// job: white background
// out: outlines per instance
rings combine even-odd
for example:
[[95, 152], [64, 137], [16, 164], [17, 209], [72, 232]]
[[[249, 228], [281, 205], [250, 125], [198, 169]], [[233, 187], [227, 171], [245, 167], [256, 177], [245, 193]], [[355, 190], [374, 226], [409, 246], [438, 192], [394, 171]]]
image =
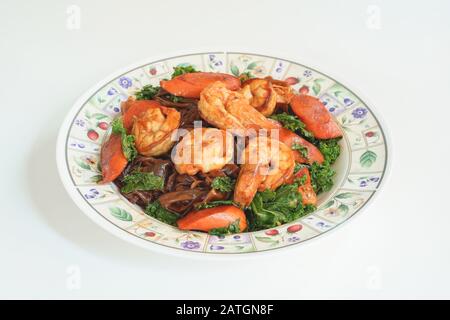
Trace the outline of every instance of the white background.
[[[1, 145], [0, 298], [219, 298], [287, 298], [450, 298], [450, 250], [449, 167], [450, 11], [450, 1], [280, 1], [131, 1], [2, 1], [0, 5], [0, 51]], [[217, 262], [185, 259], [152, 253], [126, 243], [103, 231], [76, 208], [61, 185], [55, 166], [55, 145], [58, 128], [75, 99], [92, 85], [117, 69], [151, 56], [170, 54], [178, 50], [229, 46], [235, 48], [258, 48], [312, 63], [327, 72], [354, 86], [367, 97], [384, 120], [392, 144], [391, 171], [382, 191], [370, 206], [336, 231], [288, 251], [247, 260]], [[80, 30], [68, 30], [66, 9], [72, 3], [82, 8]], [[78, 269], [81, 281], [79, 288], [68, 285]], [[378, 9], [380, 21], [378, 25], [375, 16]]]

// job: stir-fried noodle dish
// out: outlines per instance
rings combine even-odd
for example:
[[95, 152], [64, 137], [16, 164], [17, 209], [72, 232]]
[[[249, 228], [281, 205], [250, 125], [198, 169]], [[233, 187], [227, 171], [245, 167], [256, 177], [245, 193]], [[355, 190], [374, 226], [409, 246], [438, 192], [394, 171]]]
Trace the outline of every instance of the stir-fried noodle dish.
[[250, 78], [244, 74], [239, 77], [221, 73], [199, 72], [192, 67], [175, 67], [171, 79], [160, 81], [160, 86], [146, 86], [122, 103], [122, 114], [111, 123], [110, 134], [102, 144], [101, 155], [102, 183], [114, 183], [125, 198], [142, 208], [147, 215], [183, 230], [194, 230], [219, 235], [266, 229], [293, 221], [315, 210], [317, 202], [317, 195], [331, 189], [335, 172], [332, 166], [340, 154], [339, 140], [343, 137], [341, 130], [320, 100], [301, 92], [296, 92], [287, 82], [269, 78]]

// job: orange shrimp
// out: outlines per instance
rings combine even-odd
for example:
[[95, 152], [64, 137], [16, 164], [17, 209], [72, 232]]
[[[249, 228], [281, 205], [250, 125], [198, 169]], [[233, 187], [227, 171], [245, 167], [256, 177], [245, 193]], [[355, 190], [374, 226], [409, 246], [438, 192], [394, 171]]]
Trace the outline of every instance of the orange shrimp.
[[123, 115], [122, 119], [124, 127], [129, 134], [133, 126], [135, 120], [143, 113], [149, 109], [158, 107], [162, 107], [157, 101], [149, 100], [136, 100], [130, 96], [126, 101], [122, 102], [121, 106]]
[[172, 156], [172, 160], [178, 173], [183, 174], [194, 175], [200, 172], [206, 173], [215, 170], [219, 170], [232, 160], [234, 151], [234, 143], [233, 136], [228, 132], [214, 128], [195, 128], [185, 135], [179, 143], [174, 148]]
[[240, 91], [246, 98], [250, 102], [248, 103], [265, 116], [270, 116], [274, 111], [276, 107], [277, 99], [277, 94], [273, 87], [271, 81], [264, 79], [249, 79], [243, 83], [243, 87]]
[[233, 133], [237, 135], [245, 135], [252, 131], [262, 129], [269, 130], [279, 128], [279, 124], [271, 121], [250, 105], [248, 101], [243, 94], [228, 89], [224, 83], [220, 82], [215, 82], [203, 90], [200, 96], [200, 100], [198, 106], [201, 117], [209, 123], [221, 129], [228, 129]]
[[135, 137], [135, 142], [136, 148], [140, 154], [148, 156], [157, 156], [165, 153], [170, 150], [175, 142], [172, 135], [180, 125], [181, 117], [180, 113], [176, 109], [165, 107], [158, 105], [148, 106], [147, 110], [143, 112], [135, 119], [132, 132]]
[[274, 190], [284, 183], [292, 179], [295, 164], [294, 155], [291, 149], [283, 143], [277, 140], [261, 136], [250, 139], [248, 144], [244, 151], [240, 160], [242, 164], [240, 172], [237, 181], [234, 193], [234, 201], [243, 207], [247, 207], [252, 201], [257, 191], [263, 191], [267, 189]]

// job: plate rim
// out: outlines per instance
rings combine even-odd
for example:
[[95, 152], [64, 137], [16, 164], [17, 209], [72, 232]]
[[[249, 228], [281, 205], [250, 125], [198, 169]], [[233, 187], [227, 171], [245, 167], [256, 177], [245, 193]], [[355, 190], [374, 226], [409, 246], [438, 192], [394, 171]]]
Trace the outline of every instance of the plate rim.
[[[391, 164], [393, 155], [391, 145], [389, 129], [382, 115], [374, 108], [370, 100], [355, 86], [347, 81], [341, 82], [340, 78], [328, 73], [326, 68], [319, 67], [303, 59], [299, 62], [288, 54], [281, 55], [265, 50], [241, 50], [243, 48], [223, 50], [211, 48], [206, 49], [200, 48], [198, 49], [188, 49], [168, 54], [148, 57], [112, 72], [85, 91], [82, 95], [77, 98], [66, 115], [59, 129], [56, 145], [56, 160], [59, 176], [67, 192], [80, 210], [102, 228], [117, 237], [140, 247], [156, 252], [180, 257], [184, 257], [216, 260], [242, 259], [259, 256], [264, 256], [269, 254], [285, 252], [300, 247], [299, 244], [306, 244], [333, 233], [348, 221], [365, 209], [379, 194], [390, 175]], [[289, 245], [266, 250], [258, 251], [235, 253], [194, 252], [163, 245], [142, 239], [131, 234], [110, 222], [100, 215], [84, 201], [80, 201], [81, 194], [73, 185], [66, 163], [66, 140], [70, 131], [70, 127], [74, 117], [89, 98], [104, 86], [120, 76], [144, 65], [156, 62], [160, 60], [166, 60], [189, 55], [200, 55], [210, 53], [240, 53], [248, 55], [262, 56], [270, 58], [283, 60], [292, 63], [303, 65], [314, 71], [321, 73], [330, 79], [342, 85], [351, 93], [356, 96], [367, 106], [380, 127], [384, 140], [386, 155], [385, 153], [384, 169], [378, 186], [368, 200], [351, 216], [338, 224], [330, 230], [318, 234], [304, 241]]]

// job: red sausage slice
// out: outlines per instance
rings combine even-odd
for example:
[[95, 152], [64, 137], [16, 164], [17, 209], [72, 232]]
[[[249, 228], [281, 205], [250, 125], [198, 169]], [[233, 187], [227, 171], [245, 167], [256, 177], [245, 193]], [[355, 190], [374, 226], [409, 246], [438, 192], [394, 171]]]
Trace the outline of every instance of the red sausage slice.
[[312, 133], [316, 139], [328, 139], [340, 137], [342, 136], [342, 131], [333, 119], [321, 101], [314, 97], [306, 95], [296, 95], [291, 101], [291, 107], [294, 113], [299, 117], [301, 121], [305, 123], [306, 129]]
[[173, 95], [189, 98], [199, 98], [202, 90], [209, 85], [217, 81], [224, 82], [228, 90], [239, 90], [241, 83], [239, 79], [231, 75], [221, 73], [203, 72], [196, 72], [194, 73], [189, 73], [178, 76], [170, 80], [162, 80], [160, 83], [161, 87]]
[[239, 226], [242, 233], [247, 227], [247, 220], [244, 211], [234, 206], [229, 205], [227, 206], [220, 206], [191, 212], [177, 221], [179, 229], [184, 230], [190, 230], [203, 231], [207, 232], [213, 229], [220, 228], [226, 228], [232, 223], [239, 219]]
[[101, 163], [102, 173], [103, 179], [98, 183], [107, 183], [111, 182], [117, 178], [122, 172], [125, 168], [128, 162], [122, 150], [122, 142], [121, 135], [117, 134], [111, 134], [108, 140], [102, 145], [101, 152]]

